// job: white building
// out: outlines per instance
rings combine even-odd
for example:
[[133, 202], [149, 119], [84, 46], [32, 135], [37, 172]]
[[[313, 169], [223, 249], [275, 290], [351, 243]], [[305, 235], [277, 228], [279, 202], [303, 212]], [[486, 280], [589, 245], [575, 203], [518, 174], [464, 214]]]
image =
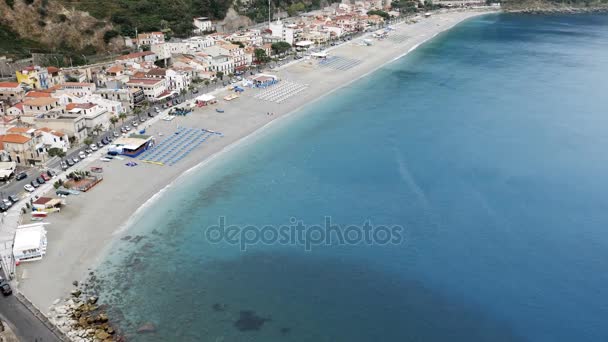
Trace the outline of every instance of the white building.
[[196, 33], [200, 33], [212, 31], [214, 30], [214, 28], [213, 24], [209, 18], [205, 17], [198, 17], [193, 19], [194, 32]]
[[66, 106], [66, 111], [71, 115], [82, 115], [85, 120], [85, 125], [89, 132], [93, 132], [96, 127], [100, 127], [106, 131], [110, 126], [108, 111], [104, 108], [94, 103], [71, 103]]
[[188, 39], [184, 40], [184, 42], [188, 44], [191, 50], [197, 51], [197, 52], [209, 47], [215, 45], [216, 41], [213, 39], [208, 37], [204, 37], [196, 36], [197, 37], [192, 37]]
[[47, 243], [46, 230], [44, 227], [45, 223], [36, 223], [19, 226], [16, 230], [13, 245], [13, 255], [16, 262], [32, 261], [39, 260], [46, 254]]
[[165, 76], [168, 83], [168, 89], [174, 92], [180, 93], [182, 90], [186, 90], [190, 86], [191, 80], [191, 76], [189, 73], [168, 69], [166, 72]]
[[70, 148], [69, 137], [66, 133], [53, 130], [47, 127], [44, 127], [37, 130], [38, 138], [40, 142], [44, 145], [47, 151], [51, 148], [58, 148], [66, 152]]
[[133, 88], [142, 90], [145, 98], [149, 101], [156, 101], [164, 96], [167, 90], [166, 78], [132, 78], [125, 84], [129, 88]]
[[275, 22], [270, 23], [269, 28], [272, 32], [272, 36], [275, 37], [292, 45], [296, 42], [296, 29], [295, 25], [285, 25], [280, 19]]

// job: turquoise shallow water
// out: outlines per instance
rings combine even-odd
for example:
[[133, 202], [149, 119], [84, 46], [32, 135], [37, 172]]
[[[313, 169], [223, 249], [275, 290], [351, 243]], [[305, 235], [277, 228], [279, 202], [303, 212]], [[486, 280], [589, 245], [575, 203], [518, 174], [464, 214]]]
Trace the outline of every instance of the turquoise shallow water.
[[[135, 341], [599, 341], [608, 340], [608, 271], [608, 159], [605, 152], [608, 147], [608, 16], [594, 15], [566, 16], [490, 15], [467, 21], [392, 64], [275, 125], [272, 129], [180, 180], [124, 234], [145, 237], [138, 242], [118, 240], [100, 271], [104, 284], [103, 300], [110, 303], [122, 329]], [[342, 226], [370, 221], [374, 225], [403, 226], [403, 242], [395, 245], [344, 245], [316, 246], [309, 252], [300, 245], [256, 244], [244, 251], [229, 243], [210, 243], [204, 232], [223, 216], [231, 225], [285, 225], [294, 217], [306, 224], [322, 224], [326, 216]], [[143, 322], [153, 322], [158, 332], [143, 336], [132, 333]], [[240, 331], [243, 323], [260, 323], [257, 330]]]

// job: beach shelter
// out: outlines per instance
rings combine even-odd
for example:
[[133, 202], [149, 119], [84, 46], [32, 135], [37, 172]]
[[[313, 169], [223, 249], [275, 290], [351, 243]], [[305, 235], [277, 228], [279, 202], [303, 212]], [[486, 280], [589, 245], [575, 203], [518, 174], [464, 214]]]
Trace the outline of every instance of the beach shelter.
[[216, 100], [215, 96], [208, 94], [202, 94], [196, 98], [196, 102], [199, 106], [203, 106], [211, 104], [216, 102]]

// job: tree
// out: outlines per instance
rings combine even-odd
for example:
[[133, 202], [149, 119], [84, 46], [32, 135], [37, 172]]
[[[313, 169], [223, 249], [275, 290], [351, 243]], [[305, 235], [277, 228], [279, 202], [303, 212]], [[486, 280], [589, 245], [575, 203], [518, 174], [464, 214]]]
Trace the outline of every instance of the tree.
[[103, 131], [103, 128], [101, 124], [96, 125], [93, 129], [93, 131], [96, 135], [100, 135], [98, 134]]
[[222, 71], [217, 71], [216, 73], [216, 77], [220, 79], [221, 80], [223, 80], [224, 74]]
[[390, 15], [386, 12], [379, 10], [371, 10], [367, 12], [367, 15], [377, 15], [387, 20], [390, 18]]
[[112, 116], [110, 119], [111, 125], [112, 123], [113, 128], [115, 128], [115, 124], [120, 120], [115, 116]]
[[205, 85], [207, 89], [208, 89], [208, 88], [210, 84], [210, 82], [207, 78], [204, 82]]
[[120, 113], [119, 116], [120, 121], [121, 119], [121, 123], [125, 124], [124, 123], [124, 121], [127, 117], [128, 116], [124, 113]]
[[264, 64], [271, 60], [270, 59], [267, 55], [265, 50], [263, 49], [255, 49], [254, 52], [255, 58], [258, 63], [263, 64]]
[[135, 108], [133, 112], [135, 116], [137, 116], [138, 119], [140, 119], [140, 115], [142, 111], [143, 110], [139, 107], [138, 107], [136, 108]]
[[60, 148], [53, 147], [48, 150], [48, 155], [51, 157], [57, 156], [57, 157], [61, 158], [65, 157], [66, 153]]
[[92, 140], [90, 137], [88, 137], [84, 139], [83, 143], [86, 145], [91, 145], [93, 141]]
[[287, 9], [288, 14], [289, 16], [293, 16], [297, 14], [306, 10], [306, 5], [303, 3], [301, 2], [297, 2], [299, 3], [294, 3], [290, 5]]
[[280, 41], [282, 42], [277, 42], [272, 44], [271, 47], [272, 51], [276, 54], [282, 54], [290, 50], [292, 46], [288, 43], [284, 41]]

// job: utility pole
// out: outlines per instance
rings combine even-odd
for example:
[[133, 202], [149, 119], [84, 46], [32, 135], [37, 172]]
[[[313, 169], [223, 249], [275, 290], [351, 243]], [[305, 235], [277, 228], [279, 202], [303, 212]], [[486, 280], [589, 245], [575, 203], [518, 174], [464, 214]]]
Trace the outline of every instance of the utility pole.
[[271, 0], [268, 0], [269, 12], [269, 27], [270, 29], [271, 19], [272, 21], [271, 14]]

